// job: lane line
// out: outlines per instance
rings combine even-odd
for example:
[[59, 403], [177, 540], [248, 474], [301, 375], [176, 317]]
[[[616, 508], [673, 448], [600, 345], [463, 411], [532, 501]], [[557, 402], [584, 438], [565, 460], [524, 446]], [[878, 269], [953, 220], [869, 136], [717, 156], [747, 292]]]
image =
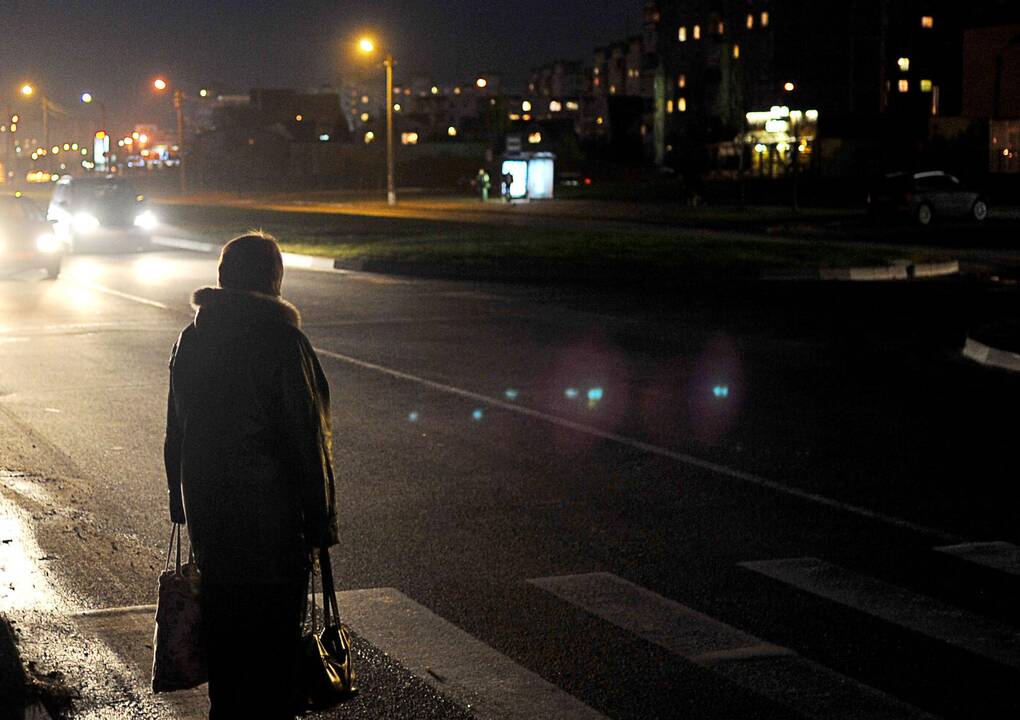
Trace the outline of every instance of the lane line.
[[727, 679], [740, 687], [784, 705], [807, 717], [844, 720], [854, 720], [864, 717], [876, 719], [930, 718], [928, 714], [884, 693], [800, 656], [792, 650], [766, 642], [711, 617], [610, 573], [596, 573], [531, 579], [527, 582], [628, 632]]
[[175, 312], [170, 306], [163, 303], [138, 296], [122, 292], [108, 287], [80, 280], [74, 280], [79, 284], [87, 288], [92, 290], [152, 307]]
[[904, 529], [944, 539], [948, 542], [960, 542], [963, 538], [953, 534], [890, 515], [807, 491], [724, 465], [658, 446], [554, 415], [453, 386], [321, 348], [315, 348], [317, 353], [349, 364], [481, 403], [619, 444], [676, 461], [804, 500]]
[[[337, 592], [344, 621], [358, 636], [388, 655], [410, 672], [447, 697], [468, 707], [478, 720], [532, 720], [536, 718], [555, 718], [559, 720], [608, 720], [604, 716], [559, 688], [445, 620], [391, 587]], [[155, 605], [145, 605], [82, 612], [76, 615], [76, 620], [126, 656], [135, 667], [144, 670], [151, 669], [152, 656], [151, 645]], [[200, 690], [191, 700], [197, 701], [187, 719], [205, 717], [204, 696]]]
[[[505, 402], [499, 399], [431, 380], [415, 375], [321, 348], [314, 348], [320, 355], [446, 393], [462, 397], [571, 430], [672, 460], [806, 501], [858, 516], [873, 521], [936, 538], [945, 543], [963, 543], [967, 538], [857, 505], [841, 501], [684, 453], [675, 451], [537, 410]], [[86, 287], [132, 301], [166, 310], [179, 315], [189, 315], [161, 303], [89, 283], [83, 283]]]
[[968, 543], [938, 547], [934, 548], [938, 552], [954, 556], [965, 561], [997, 570], [1013, 575], [1020, 576], [1020, 546], [1002, 541], [979, 543]]
[[742, 567], [814, 595], [878, 618], [1013, 668], [1020, 668], [1020, 631], [994, 620], [977, 615], [944, 602], [871, 577], [861, 575], [837, 565], [811, 557], [739, 563]]

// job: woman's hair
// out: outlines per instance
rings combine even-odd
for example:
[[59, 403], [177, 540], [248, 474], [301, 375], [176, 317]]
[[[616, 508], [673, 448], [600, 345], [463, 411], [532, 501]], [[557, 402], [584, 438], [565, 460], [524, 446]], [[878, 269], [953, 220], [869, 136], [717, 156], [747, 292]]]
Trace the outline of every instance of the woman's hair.
[[218, 281], [221, 288], [257, 292], [277, 296], [281, 294], [283, 271], [282, 255], [275, 239], [270, 235], [261, 231], [251, 231], [230, 240], [222, 249], [218, 269]]

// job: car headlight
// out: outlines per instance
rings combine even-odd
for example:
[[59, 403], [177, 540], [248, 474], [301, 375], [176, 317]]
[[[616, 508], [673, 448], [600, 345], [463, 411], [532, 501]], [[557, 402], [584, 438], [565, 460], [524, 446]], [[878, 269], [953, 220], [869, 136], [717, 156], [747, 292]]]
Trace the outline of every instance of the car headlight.
[[89, 232], [98, 228], [100, 224], [99, 220], [92, 214], [85, 212], [78, 212], [73, 216], [72, 223], [73, 229], [77, 232]]
[[60, 242], [53, 234], [47, 233], [39, 236], [36, 240], [36, 246], [39, 251], [47, 254], [56, 253], [60, 248]]
[[152, 230], [157, 226], [158, 221], [155, 215], [150, 210], [146, 210], [135, 216], [134, 225], [144, 230]]

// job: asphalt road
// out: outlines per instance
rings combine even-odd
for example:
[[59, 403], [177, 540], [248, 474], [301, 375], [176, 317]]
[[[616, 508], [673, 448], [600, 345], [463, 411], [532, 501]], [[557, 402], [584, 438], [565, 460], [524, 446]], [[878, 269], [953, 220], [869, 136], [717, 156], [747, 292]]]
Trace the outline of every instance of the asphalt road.
[[[343, 543], [332, 554], [358, 643], [363, 690], [337, 717], [390, 718], [459, 717], [768, 718], [815, 717], [1016, 717], [1020, 648], [1014, 436], [1019, 378], [969, 364], [958, 356], [968, 326], [1016, 312], [1016, 286], [961, 280], [876, 285], [766, 284], [634, 296], [579, 289], [473, 284], [290, 270], [283, 291], [300, 309], [332, 388]], [[185, 717], [201, 709], [201, 698], [153, 699], [145, 690], [145, 617], [124, 609], [152, 603], [168, 530], [161, 452], [169, 347], [190, 317], [189, 292], [215, 278], [214, 258], [183, 251], [73, 257], [55, 283], [30, 275], [0, 282], [0, 513], [23, 558], [8, 557], [0, 598], [21, 631], [24, 654], [79, 687], [78, 717]]]

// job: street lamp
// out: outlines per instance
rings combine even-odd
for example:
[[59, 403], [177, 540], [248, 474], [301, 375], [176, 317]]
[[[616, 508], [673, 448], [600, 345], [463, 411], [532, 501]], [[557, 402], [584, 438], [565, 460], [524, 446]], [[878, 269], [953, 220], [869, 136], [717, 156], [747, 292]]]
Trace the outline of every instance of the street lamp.
[[[184, 120], [183, 111], [184, 95], [182, 90], [178, 88], [173, 91], [173, 100], [176, 113], [177, 128], [178, 166], [178, 170], [180, 189], [182, 193], [186, 191], [186, 181], [184, 155]], [[155, 92], [164, 92], [169, 86], [167, 81], [163, 77], [158, 77], [153, 80], [152, 85]]]
[[[41, 94], [42, 117], [44, 141], [44, 146], [49, 148], [49, 100], [45, 94]], [[25, 82], [19, 89], [20, 94], [27, 98], [33, 97], [36, 93], [36, 89], [31, 83]]]
[[[106, 112], [105, 103], [100, 101], [98, 104], [100, 111], [100, 130], [107, 130], [106, 125]], [[80, 98], [81, 102], [86, 105], [90, 105], [96, 102], [92, 93], [86, 90], [81, 93]]]
[[[391, 53], [387, 52], [383, 61], [386, 69], [386, 93], [385, 97], [386, 113], [386, 128], [387, 132], [386, 145], [387, 185], [387, 203], [392, 206], [397, 203], [395, 184], [394, 160], [393, 125], [393, 71], [394, 61]], [[376, 43], [371, 37], [362, 37], [357, 42], [358, 51], [365, 55], [373, 55], [377, 49]]]

